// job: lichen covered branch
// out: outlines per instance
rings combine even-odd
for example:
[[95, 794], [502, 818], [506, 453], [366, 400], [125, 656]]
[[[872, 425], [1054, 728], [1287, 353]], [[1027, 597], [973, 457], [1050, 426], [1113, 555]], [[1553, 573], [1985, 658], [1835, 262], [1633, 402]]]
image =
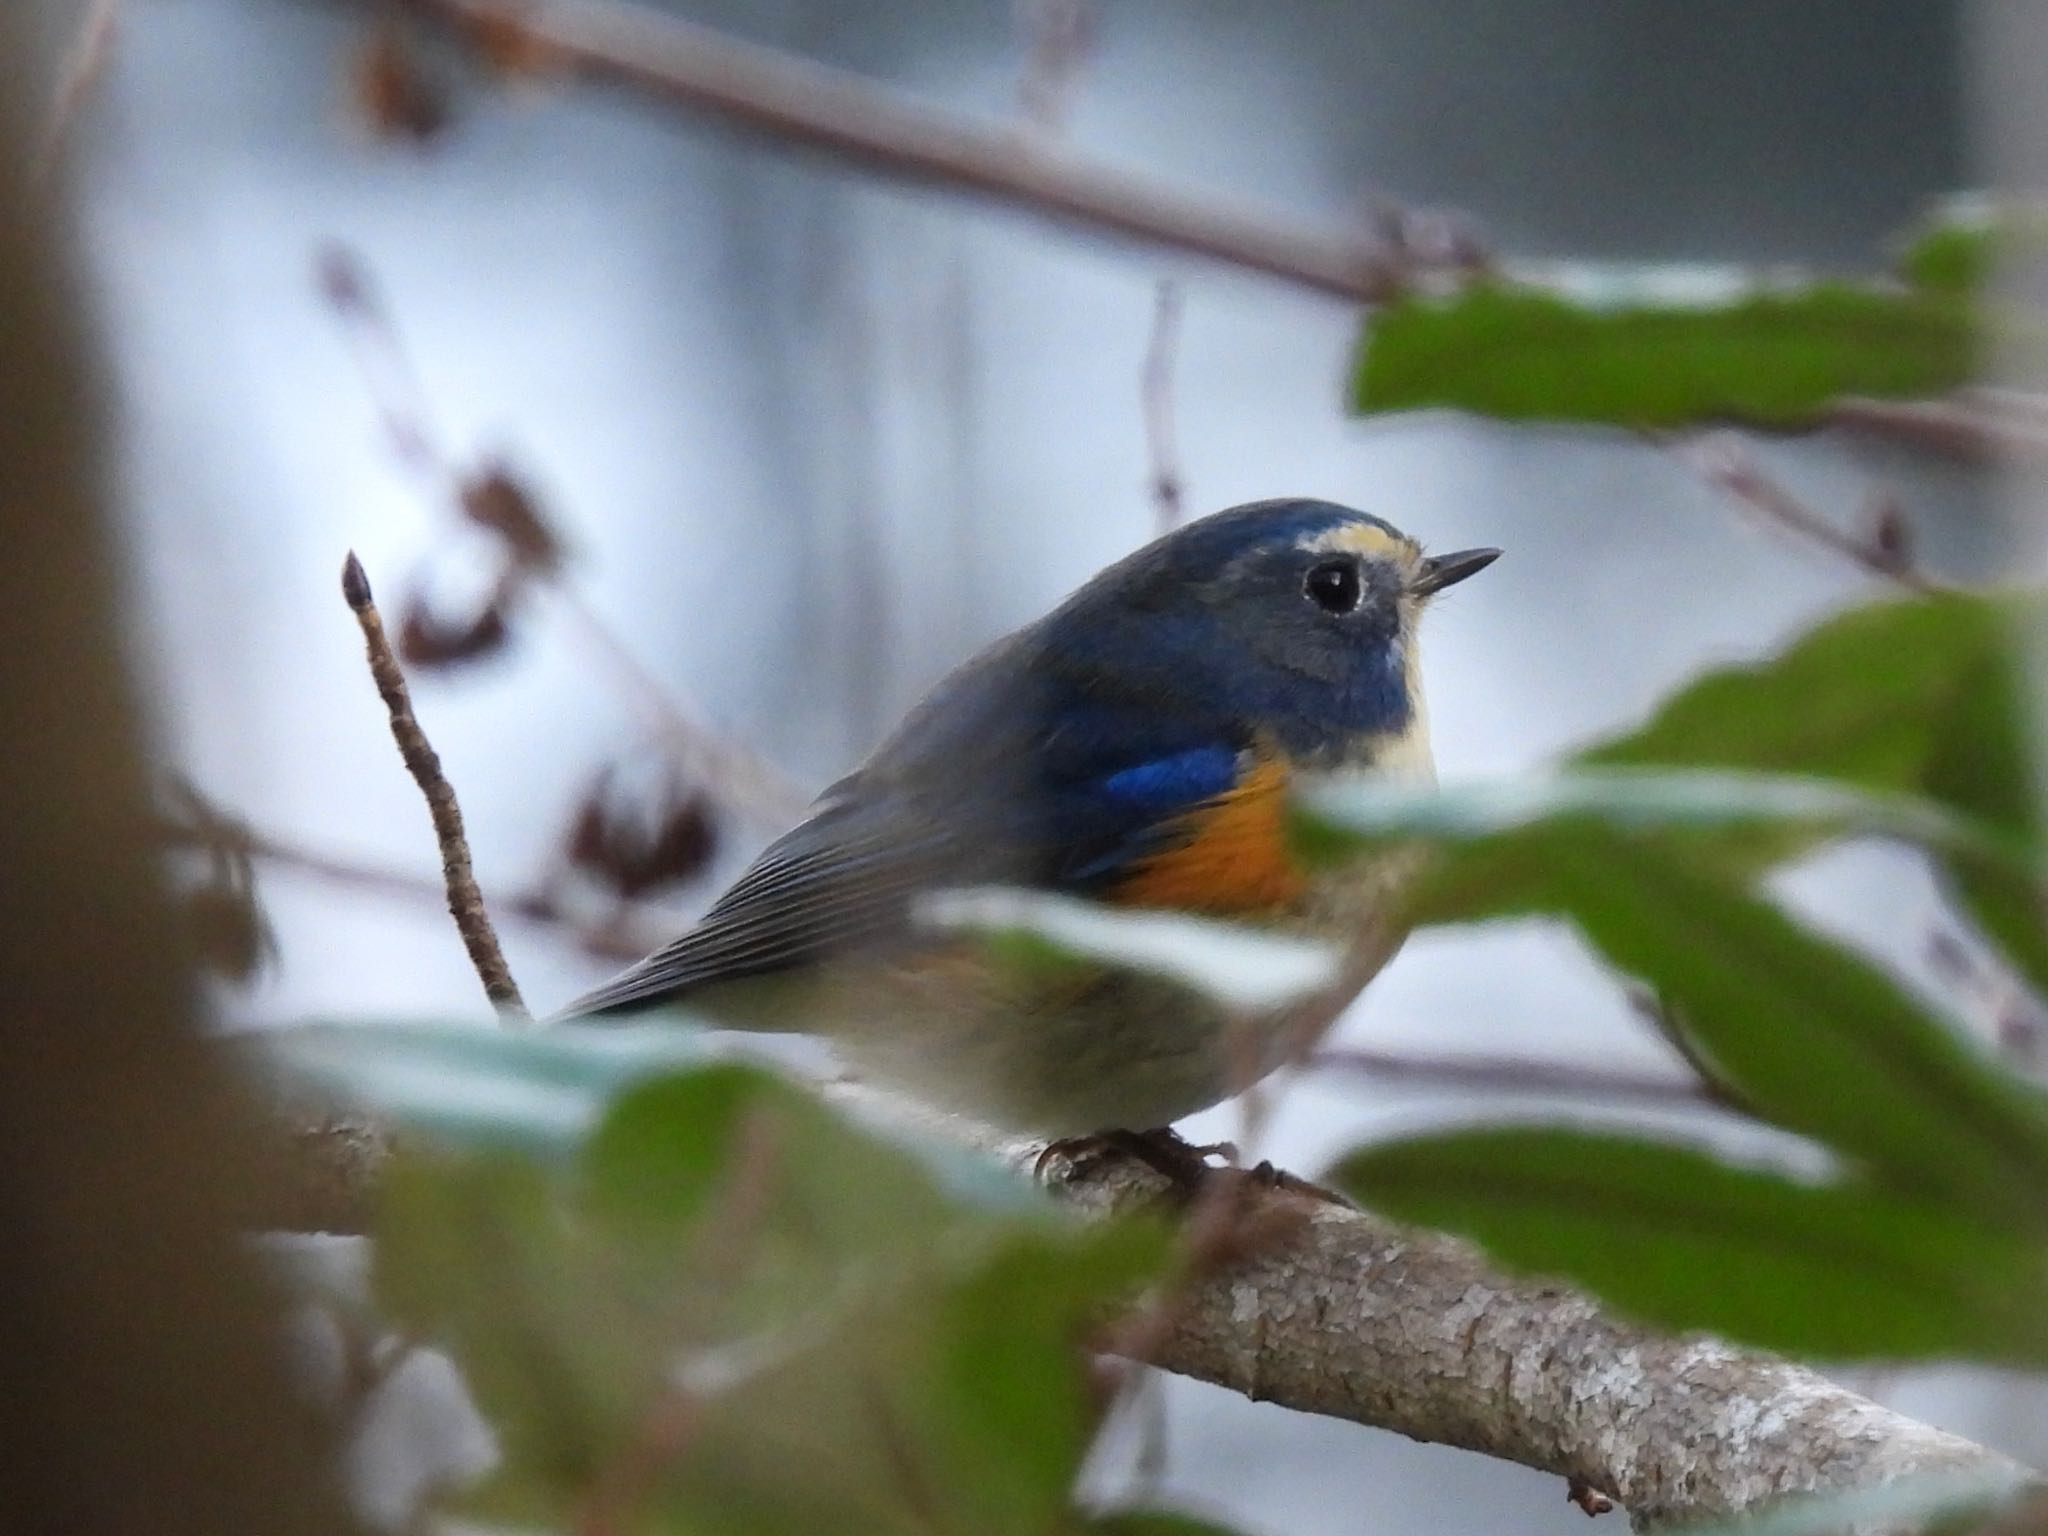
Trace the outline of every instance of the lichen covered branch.
[[441, 853], [449, 909], [488, 998], [502, 1015], [520, 1019], [530, 1018], [496, 937], [475, 878], [459, 805], [437, 755], [414, 714], [408, 689], [376, 607], [368, 578], [352, 550], [345, 561], [342, 580], [344, 595], [362, 630], [372, 676], [385, 705], [402, 759], [426, 800]]

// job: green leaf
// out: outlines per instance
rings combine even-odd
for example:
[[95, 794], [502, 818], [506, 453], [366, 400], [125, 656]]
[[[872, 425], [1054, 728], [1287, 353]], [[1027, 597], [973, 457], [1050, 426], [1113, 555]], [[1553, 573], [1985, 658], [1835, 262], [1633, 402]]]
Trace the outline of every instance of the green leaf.
[[1406, 298], [1372, 315], [1354, 382], [1352, 408], [1364, 414], [1447, 406], [1502, 418], [1592, 421], [1647, 428], [1722, 418], [1779, 427], [1806, 425], [1839, 395], [1922, 396], [1960, 386], [1973, 376], [1983, 325], [1968, 303], [1948, 294], [1828, 283], [1708, 304], [1593, 306], [1531, 288], [1481, 284], [1450, 296]]
[[1482, 1129], [1395, 1143], [1353, 1153], [1335, 1171], [1338, 1184], [1377, 1211], [1470, 1236], [1512, 1268], [1576, 1280], [1646, 1323], [1697, 1330], [1796, 1354], [1841, 1359], [1959, 1357], [2003, 1362], [2048, 1360], [2048, 1330], [2037, 1304], [2048, 1261], [2038, 1238], [1985, 1226], [1958, 1213], [1853, 1183], [1810, 1185], [1761, 1171], [1733, 1168], [1702, 1152], [1636, 1138], [1547, 1129]]
[[681, 1529], [726, 1532], [828, 1530], [858, 1535], [930, 1530], [1033, 1536], [1069, 1527], [1071, 1488], [1092, 1437], [1095, 1412], [1084, 1345], [1091, 1328], [1157, 1276], [1170, 1248], [1164, 1233], [1147, 1225], [1072, 1223], [953, 1248], [925, 1248], [926, 1280], [840, 1314], [808, 1344], [778, 1356], [716, 1391], [705, 1436], [659, 1491], [663, 1509]]
[[456, 1145], [496, 1147], [545, 1156], [568, 1156], [594, 1125], [611, 1096], [631, 1082], [710, 1056], [701, 1031], [675, 1025], [603, 1030], [508, 1029], [494, 1024], [454, 1025], [423, 1023], [316, 1023], [249, 1033], [242, 1043], [272, 1068]]
[[856, 1270], [875, 1280], [915, 1265], [921, 1247], [949, 1231], [966, 1231], [980, 1214], [1006, 1222], [1063, 1217], [1021, 1177], [1003, 1170], [1012, 1198], [988, 1210], [949, 1201], [917, 1156], [856, 1126], [814, 1097], [756, 1067], [728, 1063], [639, 1085], [621, 1096], [584, 1149], [578, 1166], [580, 1203], [597, 1237], [618, 1257], [620, 1284], [632, 1284], [652, 1310], [696, 1285], [697, 1329], [724, 1333], [763, 1328], [825, 1303]]
[[[2008, 650], [1979, 661], [1936, 717], [1935, 742], [1923, 776], [1928, 791], [2029, 847], [2040, 849], [2040, 797], [2021, 661]], [[2039, 879], [1967, 858], [1949, 857], [1942, 862], [1955, 894], [1984, 932], [2048, 996], [2048, 910]]]
[[489, 1508], [526, 1519], [556, 1514], [593, 1482], [631, 1432], [647, 1400], [660, 1389], [670, 1362], [659, 1323], [612, 1282], [612, 1265], [583, 1238], [554, 1178], [540, 1165], [504, 1155], [410, 1156], [396, 1157], [382, 1179], [373, 1266], [375, 1290], [385, 1317], [402, 1332], [449, 1349], [498, 1437], [504, 1464], [484, 1495]]
[[1665, 834], [1669, 842], [1688, 836], [1701, 849], [1719, 850], [1736, 834], [1765, 834], [1773, 842], [1806, 842], [1822, 836], [1862, 835], [1894, 838], [1952, 856], [1966, 866], [1995, 865], [2021, 877], [2031, 870], [2027, 847], [1930, 799], [1905, 794], [1874, 792], [1814, 777], [1715, 770], [1584, 768], [1555, 775], [1450, 786], [1392, 784], [1371, 774], [1337, 775], [1300, 787], [1292, 797], [1290, 831], [1302, 854], [1314, 863], [1340, 860], [1366, 844], [1419, 837], [1442, 841], [1468, 841], [1560, 820]]
[[1425, 922], [1544, 911], [1569, 916], [1610, 963], [1647, 983], [1672, 1006], [1688, 1035], [1747, 1103], [1772, 1122], [1806, 1134], [1877, 1170], [1898, 1187], [1954, 1198], [1986, 1216], [2048, 1226], [2048, 1110], [2040, 1094], [1936, 1020], [1887, 977], [1847, 948], [1809, 932], [1774, 907], [1657, 842], [1578, 822], [1559, 821], [1477, 842], [1447, 855], [1416, 897], [1417, 914]]
[[1901, 276], [1924, 291], [1970, 297], [1987, 292], [2001, 264], [2016, 260], [2037, 259], [2048, 250], [2048, 208], [2036, 203], [1992, 200], [1977, 194], [1948, 199], [1911, 235], [1899, 258]]
[[1015, 966], [1107, 964], [1156, 976], [1235, 1009], [1258, 1010], [1279, 1007], [1315, 993], [1335, 979], [1341, 960], [1331, 946], [1186, 915], [1113, 908], [1064, 896], [1020, 889], [991, 887], [939, 893], [920, 904], [919, 920], [936, 929], [981, 934], [993, 945], [997, 960]]
[[1578, 753], [1578, 765], [1714, 767], [1825, 776], [1876, 790], [1916, 790], [1941, 727], [1941, 711], [1971, 672], [2011, 643], [2014, 606], [2010, 601], [1973, 595], [1942, 596], [1859, 606], [1822, 623], [1774, 657], [1706, 673], [1667, 700], [1643, 727]]
[[376, 1291], [388, 1316], [407, 1333], [450, 1347], [501, 1438], [504, 1467], [466, 1506], [497, 1518], [556, 1525], [644, 1450], [651, 1415], [688, 1395], [690, 1434], [646, 1471], [639, 1503], [668, 1530], [734, 1533], [822, 1529], [880, 1535], [931, 1526], [1009, 1533], [1058, 1529], [1094, 1422], [1082, 1335], [1158, 1276], [1171, 1245], [1149, 1222], [1091, 1222], [1042, 1200], [970, 1206], [950, 1197], [918, 1156], [867, 1132], [788, 1083], [755, 1068], [723, 1062], [628, 1087], [570, 1166], [495, 1153], [403, 1152], [388, 1179], [376, 1246]]

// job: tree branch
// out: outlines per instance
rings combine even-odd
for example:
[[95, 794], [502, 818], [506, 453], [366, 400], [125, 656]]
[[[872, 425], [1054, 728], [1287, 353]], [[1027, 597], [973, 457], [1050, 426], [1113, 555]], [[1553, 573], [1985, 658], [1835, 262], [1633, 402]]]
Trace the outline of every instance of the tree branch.
[[1335, 229], [1319, 228], [1274, 210], [1238, 204], [1084, 158], [1039, 135], [904, 99], [846, 72], [738, 40], [670, 15], [613, 0], [410, 0], [414, 8], [467, 32], [487, 58], [609, 82], [898, 179], [978, 194], [1004, 205], [1256, 271], [1326, 295], [1366, 303], [1381, 303], [1400, 293], [1414, 264], [1411, 256]]
[[[1281, 1405], [1500, 1457], [1566, 1478], [1574, 1489], [1615, 1499], [1642, 1526], [1743, 1513], [1784, 1495], [1877, 1486], [1923, 1472], [2023, 1479], [2026, 1471], [1997, 1453], [1864, 1400], [1805, 1368], [1703, 1337], [1672, 1338], [1621, 1320], [1590, 1298], [1557, 1284], [1502, 1274], [1467, 1244], [1281, 1188], [1251, 1185], [1246, 1192], [1246, 1226], [1267, 1236], [1227, 1263], [1192, 1277], [1160, 1331], [1144, 1330], [1145, 1362]], [[293, 1155], [320, 1200], [251, 1214], [254, 1223], [362, 1232], [388, 1142], [348, 1120], [333, 1136], [294, 1135]], [[1158, 1203], [1169, 1191], [1164, 1178], [1135, 1157], [1093, 1151], [1083, 1160], [1053, 1162], [1051, 1188], [1084, 1209], [1102, 1213]], [[895, 1100], [842, 1088], [834, 1096], [867, 1114], [900, 1121], [906, 1110]], [[1027, 1165], [1039, 1149], [1000, 1148]]]
[[343, 594], [363, 633], [370, 670], [390, 718], [391, 729], [403, 760], [426, 800], [441, 852], [449, 910], [485, 992], [502, 1016], [523, 1020], [530, 1018], [512, 977], [477, 886], [458, 801], [436, 754], [414, 715], [404, 677], [391, 650], [366, 574], [353, 550], [346, 557], [342, 579]]

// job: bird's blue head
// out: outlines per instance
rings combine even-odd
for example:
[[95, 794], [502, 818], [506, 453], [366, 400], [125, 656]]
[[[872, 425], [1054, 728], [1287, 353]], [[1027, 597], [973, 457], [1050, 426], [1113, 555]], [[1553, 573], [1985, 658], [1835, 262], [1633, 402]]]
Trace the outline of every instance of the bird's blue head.
[[1295, 763], [1334, 765], [1393, 752], [1421, 735], [1422, 708], [1415, 636], [1421, 610], [1435, 594], [1492, 563], [1500, 551], [1480, 548], [1431, 558], [1412, 539], [1378, 517], [1323, 501], [1286, 499], [1247, 504], [1198, 520], [1157, 540], [1100, 574], [1046, 619], [1042, 635], [1047, 655], [1096, 697], [1146, 701], [1163, 713], [1230, 722], [1248, 740], [1269, 739]]

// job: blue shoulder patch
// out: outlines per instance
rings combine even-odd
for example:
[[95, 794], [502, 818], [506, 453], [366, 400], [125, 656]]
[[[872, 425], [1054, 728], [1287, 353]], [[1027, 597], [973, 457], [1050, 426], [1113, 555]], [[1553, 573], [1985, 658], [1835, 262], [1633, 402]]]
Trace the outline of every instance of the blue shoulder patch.
[[1238, 752], [1226, 746], [1217, 745], [1196, 748], [1113, 772], [1099, 782], [1099, 791], [1108, 797], [1140, 807], [1174, 810], [1217, 796], [1232, 788], [1236, 780]]

